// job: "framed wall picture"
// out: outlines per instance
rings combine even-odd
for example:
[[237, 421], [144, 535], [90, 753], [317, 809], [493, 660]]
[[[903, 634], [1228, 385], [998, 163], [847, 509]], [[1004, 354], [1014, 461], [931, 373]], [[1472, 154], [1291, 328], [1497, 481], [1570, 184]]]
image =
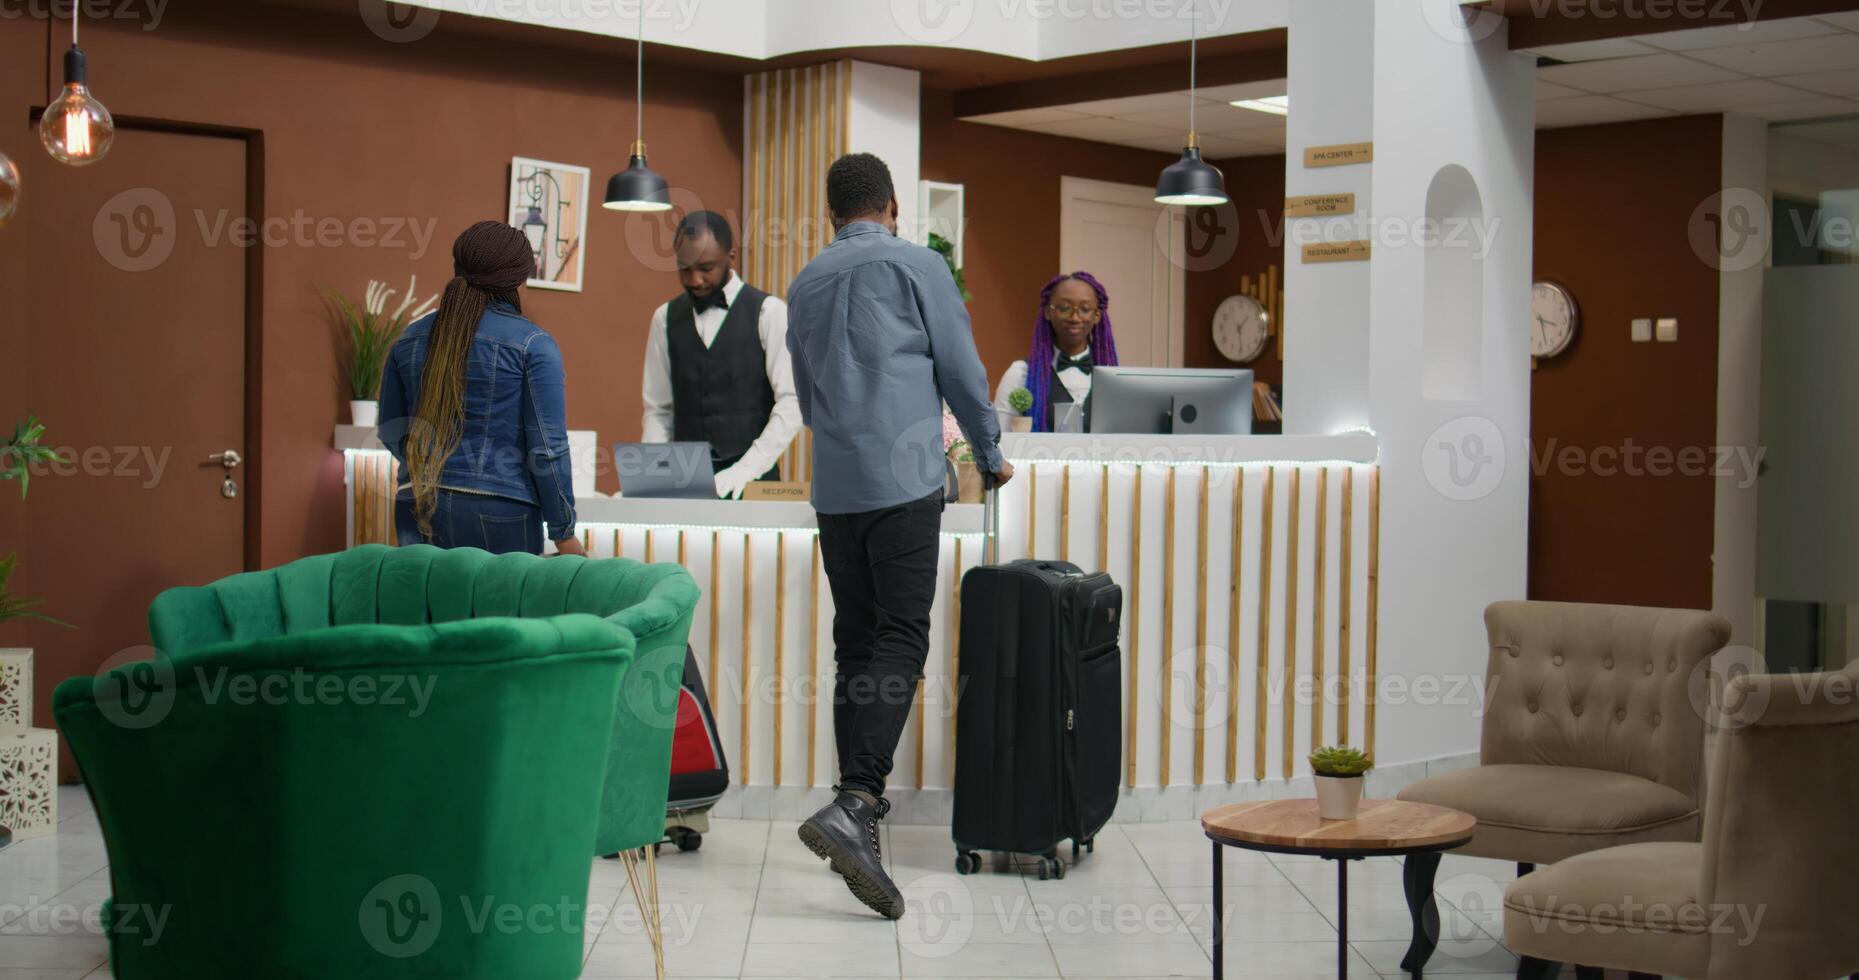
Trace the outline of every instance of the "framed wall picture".
[[585, 259], [585, 238], [590, 175], [588, 168], [516, 156], [511, 164], [508, 222], [524, 232], [536, 257], [536, 273], [527, 283], [528, 287], [581, 292]]

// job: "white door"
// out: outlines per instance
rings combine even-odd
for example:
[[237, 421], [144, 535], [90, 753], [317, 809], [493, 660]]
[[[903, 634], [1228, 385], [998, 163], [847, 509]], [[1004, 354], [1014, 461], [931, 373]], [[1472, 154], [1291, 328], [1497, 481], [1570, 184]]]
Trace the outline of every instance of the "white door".
[[1153, 187], [1120, 184], [1063, 176], [1061, 180], [1061, 272], [1087, 271], [1103, 283], [1110, 298], [1110, 310], [1120, 362], [1129, 366], [1183, 366], [1184, 249], [1185, 223], [1182, 210], [1155, 203]]

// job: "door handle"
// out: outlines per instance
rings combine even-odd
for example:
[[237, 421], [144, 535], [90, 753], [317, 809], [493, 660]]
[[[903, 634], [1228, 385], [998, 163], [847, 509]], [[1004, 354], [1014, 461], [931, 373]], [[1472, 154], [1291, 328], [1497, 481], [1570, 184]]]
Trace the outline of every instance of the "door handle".
[[226, 469], [230, 470], [240, 465], [243, 460], [241, 454], [235, 450], [230, 449], [223, 452], [211, 454], [208, 458], [209, 462], [218, 462]]

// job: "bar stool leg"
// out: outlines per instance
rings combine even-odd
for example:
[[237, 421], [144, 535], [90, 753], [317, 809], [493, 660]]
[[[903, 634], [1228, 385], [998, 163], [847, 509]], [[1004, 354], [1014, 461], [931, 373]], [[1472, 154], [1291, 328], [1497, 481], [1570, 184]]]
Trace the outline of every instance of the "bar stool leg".
[[1223, 899], [1223, 862], [1222, 845], [1215, 841], [1212, 845], [1212, 885], [1213, 897], [1212, 920], [1212, 952], [1214, 980], [1223, 980], [1224, 971], [1222, 909]]

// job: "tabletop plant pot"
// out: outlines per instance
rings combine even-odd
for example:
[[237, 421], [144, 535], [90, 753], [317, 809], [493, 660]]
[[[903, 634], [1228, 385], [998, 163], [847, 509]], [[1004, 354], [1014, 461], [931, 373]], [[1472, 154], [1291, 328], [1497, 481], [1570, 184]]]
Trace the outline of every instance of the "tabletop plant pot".
[[1366, 773], [1373, 768], [1373, 761], [1360, 750], [1344, 746], [1326, 746], [1318, 749], [1309, 755], [1321, 818], [1329, 820], [1351, 820], [1357, 817], [1362, 797]]

